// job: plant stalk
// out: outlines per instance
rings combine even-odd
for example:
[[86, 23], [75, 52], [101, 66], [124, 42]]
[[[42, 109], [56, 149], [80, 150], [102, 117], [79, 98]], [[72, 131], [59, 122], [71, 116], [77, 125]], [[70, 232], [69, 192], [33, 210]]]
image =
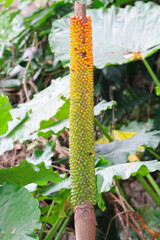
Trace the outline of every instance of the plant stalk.
[[96, 117], [94, 117], [95, 124], [98, 126], [101, 131], [107, 138], [111, 143], [113, 140], [111, 137], [106, 131], [102, 125]]
[[43, 225], [40, 232], [39, 239], [40, 240], [41, 240], [43, 235], [46, 224], [49, 217], [53, 208], [54, 204], [54, 200], [52, 200], [52, 204], [51, 204], [48, 212]]
[[52, 240], [54, 236], [58, 230], [63, 221], [64, 218], [58, 218], [56, 222], [52, 227], [45, 239], [46, 240]]
[[52, 150], [54, 151], [56, 146], [56, 142], [58, 138], [58, 136], [57, 134], [53, 142], [52, 143]]
[[160, 207], [160, 199], [154, 191], [146, 181], [143, 176], [142, 176], [138, 174], [136, 176], [138, 181], [139, 181], [146, 190], [148, 193], [152, 198], [154, 200], [158, 207]]
[[144, 148], [153, 155], [159, 160], [160, 160], [160, 156], [151, 149], [147, 147]]
[[119, 181], [115, 178], [114, 177], [118, 190], [119, 188], [119, 191], [123, 198], [128, 202], [128, 199], [123, 190], [119, 183]]
[[144, 59], [142, 60], [144, 64], [152, 78], [155, 83], [159, 88], [160, 84], [160, 83], [157, 77], [151, 68], [146, 59]]
[[146, 176], [152, 185], [158, 196], [160, 197], [160, 189], [157, 184], [156, 182], [151, 175], [152, 174], [149, 174]]
[[90, 201], [86, 200], [84, 205], [76, 205], [75, 210], [74, 220], [75, 224], [76, 240], [95, 240], [95, 234], [96, 218], [93, 205], [88, 202]]
[[59, 240], [64, 231], [64, 230], [66, 227], [73, 213], [73, 209], [71, 209], [68, 215], [60, 229], [55, 239], [55, 240]]

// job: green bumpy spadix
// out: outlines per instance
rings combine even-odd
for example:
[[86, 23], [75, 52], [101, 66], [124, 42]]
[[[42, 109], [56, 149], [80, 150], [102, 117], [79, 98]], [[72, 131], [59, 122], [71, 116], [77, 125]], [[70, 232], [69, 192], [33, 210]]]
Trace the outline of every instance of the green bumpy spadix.
[[84, 204], [87, 199], [91, 204], [96, 204], [96, 194], [95, 171], [95, 153], [94, 149], [95, 145], [94, 130], [94, 108], [93, 95], [94, 91], [93, 76], [93, 66], [92, 43], [92, 38], [91, 21], [90, 17], [86, 17], [85, 21], [80, 17], [71, 17], [70, 22], [70, 114], [69, 118], [70, 132], [70, 137], [69, 141], [70, 147], [70, 159], [71, 181], [71, 201], [73, 205]]

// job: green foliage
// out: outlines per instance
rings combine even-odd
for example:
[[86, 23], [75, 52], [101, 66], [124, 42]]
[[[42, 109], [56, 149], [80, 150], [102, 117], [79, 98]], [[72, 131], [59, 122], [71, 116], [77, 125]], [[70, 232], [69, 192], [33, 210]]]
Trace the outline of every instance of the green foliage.
[[[41, 136], [48, 139], [51, 134], [59, 135], [64, 129], [69, 127], [69, 123], [68, 119], [69, 113], [69, 99], [67, 100], [63, 98], [63, 94], [68, 97], [69, 88], [69, 84], [68, 77], [64, 77], [63, 80], [62, 85], [60, 84], [59, 88], [60, 92], [58, 93], [57, 86], [59, 83], [60, 79], [55, 80], [55, 83], [57, 83], [56, 88], [54, 84], [42, 91], [32, 99], [29, 103], [21, 104], [15, 109], [13, 109], [12, 113], [13, 119], [10, 125], [7, 136], [0, 137], [0, 155], [4, 153], [7, 150], [13, 149], [14, 143], [17, 139], [21, 142], [28, 140], [34, 140]], [[114, 101], [110, 102], [103, 101], [95, 106], [95, 116], [99, 115], [104, 110], [110, 109], [115, 102]], [[50, 117], [53, 116], [59, 121], [56, 122]], [[48, 121], [42, 119], [49, 119]], [[57, 91], [54, 92], [55, 88]], [[57, 100], [57, 104], [55, 104]]]
[[113, 178], [115, 177], [118, 179], [127, 179], [131, 176], [135, 176], [137, 174], [141, 174], [139, 175], [145, 176], [151, 172], [153, 172], [157, 170], [160, 170], [160, 163], [156, 161], [151, 161], [147, 162], [137, 162], [129, 163], [117, 164], [113, 166], [110, 166], [101, 170], [97, 171], [97, 183], [98, 199], [97, 201], [100, 208], [103, 210], [105, 209], [105, 204], [103, 199], [101, 195], [102, 192], [106, 192], [110, 191], [113, 185], [112, 184]]
[[[7, 11], [2, 12], [0, 16], [0, 23], [1, 21], [0, 30], [0, 51], [1, 49], [3, 44], [7, 44], [8, 43], [21, 32], [24, 28], [23, 24], [23, 20], [22, 16], [17, 13], [17, 14], [13, 19], [13, 12], [12, 14], [10, 13], [6, 10]], [[8, 0], [8, 1], [6, 3], [10, 1]]]
[[69, 78], [67, 75], [66, 77], [57, 79], [53, 81], [52, 81], [51, 85], [44, 90], [39, 93], [35, 94], [33, 99], [29, 102], [24, 104], [20, 104], [17, 109], [13, 110], [12, 114], [13, 116], [13, 120], [10, 125], [10, 128], [8, 132], [7, 136], [1, 137], [0, 140], [0, 154], [1, 154], [7, 150], [9, 150], [13, 148], [13, 144], [16, 140], [20, 140], [22, 142], [25, 140], [29, 139], [30, 134], [36, 131], [40, 128], [41, 121], [48, 120], [50, 117], [55, 116], [58, 110], [65, 102], [62, 97], [63, 96], [67, 97], [68, 99], [69, 87]]
[[129, 122], [130, 123], [126, 126], [124, 125], [119, 129], [122, 131], [134, 132], [138, 131], [138, 132], [142, 130], [149, 131], [153, 128], [153, 120], [150, 119], [146, 122], [139, 122], [135, 121]]
[[[158, 161], [140, 162], [127, 163], [117, 164], [113, 166], [105, 166], [108, 165], [108, 161], [103, 160], [102, 162], [101, 159], [95, 164], [97, 165], [96, 169], [97, 183], [97, 192], [98, 190], [97, 197], [97, 202], [99, 207], [104, 211], [106, 207], [104, 201], [102, 197], [102, 192], [108, 192], [112, 189], [113, 185], [112, 183], [114, 176], [118, 179], [127, 179], [138, 174], [145, 176], [151, 172], [153, 172], [157, 170], [160, 170], [160, 164]], [[67, 178], [67, 179], [53, 186], [48, 186], [48, 187], [41, 190], [41, 194], [45, 196], [52, 197], [56, 194], [62, 189], [67, 189], [71, 188], [70, 178]]]
[[40, 212], [38, 204], [38, 202], [33, 196], [30, 192], [23, 187], [19, 186], [14, 183], [4, 183], [4, 185], [0, 187], [0, 239], [4, 240], [7, 239], [14, 240], [21, 239], [30, 240], [34, 239], [38, 239], [37, 235], [34, 231], [34, 229], [42, 227], [39, 221], [40, 216]]
[[148, 132], [140, 131], [139, 133], [135, 134], [132, 138], [126, 139], [120, 141], [118, 140], [105, 144], [100, 143], [96, 145], [95, 149], [96, 153], [96, 157], [97, 159], [99, 155], [101, 155], [106, 159], [108, 160], [113, 164], [123, 163], [128, 161], [128, 158], [129, 154], [135, 153], [141, 145], [142, 146], [149, 146], [155, 148], [158, 146], [160, 137], [159, 138], [160, 132], [158, 131], [154, 131]]
[[[92, 18], [93, 26], [93, 49], [94, 65], [98, 68], [103, 68], [107, 64], [120, 64], [129, 62], [135, 59], [139, 59], [139, 57], [134, 58], [135, 53], [141, 54], [143, 59], [144, 58], [152, 54], [159, 49], [159, 35], [158, 21], [160, 21], [158, 17], [160, 13], [160, 7], [155, 4], [150, 2], [146, 4], [142, 2], [136, 2], [135, 7], [128, 6], [125, 8], [118, 8], [114, 6], [108, 9], [101, 8], [97, 10], [88, 10], [87, 13]], [[69, 15], [65, 16], [65, 17], [55, 21], [52, 27], [52, 31], [49, 36], [50, 46], [57, 59], [62, 61], [63, 65], [68, 65], [69, 61]], [[156, 22], [156, 27], [155, 24], [155, 20]], [[65, 38], [62, 37], [65, 35]]]
[[27, 159], [28, 162], [33, 164], [37, 166], [38, 166], [42, 163], [40, 162], [44, 162], [46, 167], [46, 168], [51, 166], [51, 159], [53, 156], [54, 155], [51, 143], [49, 142], [47, 143], [46, 143], [44, 151], [42, 150], [34, 150], [32, 156], [28, 158]]
[[0, 95], [0, 135], [2, 135], [6, 133], [8, 129], [8, 124], [7, 122], [13, 119], [12, 118], [12, 117], [9, 111], [13, 108], [12, 107], [8, 99], [5, 95]]
[[7, 181], [12, 182], [13, 182], [22, 186], [25, 186], [31, 183], [35, 183], [39, 185], [46, 185], [48, 182], [49, 181], [56, 183], [63, 180], [64, 179], [60, 177], [58, 172], [54, 172], [52, 168], [51, 167], [47, 169], [45, 166], [46, 165], [42, 162], [39, 166], [37, 170], [37, 168], [38, 167], [33, 164], [29, 163], [25, 160], [21, 162], [19, 166], [14, 166], [11, 168], [4, 169], [0, 169], [0, 184], [4, 184], [2, 183]]

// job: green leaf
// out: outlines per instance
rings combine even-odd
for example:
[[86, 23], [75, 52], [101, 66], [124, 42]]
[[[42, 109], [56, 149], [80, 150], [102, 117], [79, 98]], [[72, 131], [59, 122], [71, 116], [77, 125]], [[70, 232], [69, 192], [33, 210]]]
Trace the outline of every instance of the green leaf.
[[[0, 155], [7, 150], [12, 150], [14, 141], [18, 140], [21, 142], [28, 139], [31, 133], [35, 131], [39, 130], [41, 121], [43, 120], [47, 120], [57, 114], [58, 109], [66, 102], [61, 98], [64, 96], [66, 100], [69, 96], [69, 76], [64, 76], [66, 77], [56, 79], [52, 81], [51, 85], [42, 91], [34, 95], [34, 98], [29, 102], [23, 104], [19, 104], [17, 109], [13, 109], [12, 114], [17, 116], [13, 117], [13, 121], [11, 123], [10, 129], [8, 133], [10, 133], [5, 137], [1, 137], [0, 140]], [[26, 112], [29, 112], [28, 116], [26, 117]], [[17, 117], [19, 113], [20, 117]], [[13, 129], [12, 131], [10, 130]]]
[[48, 139], [51, 134], [58, 135], [66, 129], [64, 128], [69, 128], [69, 119], [63, 119], [65, 120], [61, 120], [57, 122], [51, 126], [47, 128], [41, 130], [37, 133], [35, 133], [34, 140], [37, 136], [35, 135], [38, 135], [38, 137], [42, 136], [43, 137], [47, 139]]
[[96, 145], [95, 149], [96, 153], [96, 157], [97, 159], [99, 155], [102, 155], [105, 159], [109, 160], [112, 164], [115, 164], [125, 162], [128, 160], [128, 155], [136, 152], [139, 147], [143, 145], [150, 147], [156, 148], [160, 140], [159, 134], [160, 136], [160, 131], [156, 131], [148, 132], [141, 131], [130, 138], [129, 139], [119, 140], [114, 141], [107, 144], [103, 144], [101, 143]]
[[[65, 218], [66, 216], [66, 212], [65, 212], [67, 205], [66, 199], [69, 198], [70, 194], [70, 190], [66, 189], [64, 189], [60, 191], [56, 196], [52, 197], [53, 200], [55, 204], [54, 203], [53, 209], [51, 215], [48, 219], [47, 223], [51, 224], [52, 226], [55, 223], [58, 218]], [[46, 217], [45, 214], [41, 219], [41, 221], [44, 221]], [[48, 199], [48, 198], [49, 197], [45, 198]], [[42, 210], [43, 212], [43, 209]]]
[[41, 163], [42, 162], [46, 163], [45, 164], [46, 169], [47, 168], [51, 166], [52, 159], [51, 161], [51, 159], [53, 156], [54, 155], [51, 144], [49, 141], [48, 143], [46, 143], [44, 151], [42, 150], [34, 150], [32, 156], [28, 158], [27, 159], [28, 162], [33, 164], [37, 166], [39, 166]]
[[[59, 108], [59, 109], [54, 117], [61, 121], [56, 122], [52, 119], [50, 119], [47, 121], [41, 121], [41, 128], [46, 128], [39, 131], [39, 132], [32, 135], [30, 139], [31, 140], [35, 139], [37, 136], [38, 134], [39, 138], [41, 136], [47, 139], [51, 134], [55, 134], [58, 135], [66, 129], [64, 128], [69, 128], [69, 119], [63, 119], [69, 116], [69, 109], [70, 105], [69, 102], [69, 98], [64, 104], [63, 106]], [[103, 100], [95, 106], [94, 107], [94, 114], [95, 116], [99, 115], [102, 111], [109, 109], [111, 109], [113, 105], [117, 105], [115, 101], [105, 102], [107, 101]], [[46, 126], [49, 125], [53, 125], [49, 127]]]
[[13, 2], [13, 0], [6, 0], [5, 2], [5, 6], [6, 8], [10, 6]]
[[55, 13], [53, 9], [54, 8], [47, 8], [40, 10], [37, 14], [36, 12], [36, 16], [34, 16], [33, 21], [32, 19], [31, 25], [37, 25], [35, 26], [39, 27], [51, 16]]
[[[55, 116], [54, 117], [55, 119], [59, 121], [62, 120], [63, 120], [69, 117], [70, 101], [70, 99], [66, 99], [62, 97], [62, 99], [65, 103], [59, 108]], [[57, 122], [55, 121], [52, 118], [47, 121], [41, 121], [40, 125], [40, 129], [42, 129], [54, 124], [55, 123]]]
[[146, 122], [139, 122], [135, 121], [129, 122], [129, 124], [127, 126], [123, 125], [120, 129], [120, 131], [124, 131], [133, 132], [144, 130], [146, 131], [150, 131], [152, 129], [153, 125], [153, 120], [150, 119]]
[[54, 185], [44, 186], [40, 192], [40, 194], [44, 196], [53, 197], [58, 194], [58, 192], [62, 189], [70, 189], [71, 187], [70, 177], [67, 178], [61, 182], [58, 183]]
[[[51, 134], [58, 135], [66, 129], [64, 128], [69, 128], [69, 119], [64, 119], [69, 113], [69, 99], [63, 98], [63, 88], [62, 90], [62, 94], [58, 95], [56, 101], [54, 98], [50, 100], [49, 94], [51, 90], [54, 94], [55, 89], [52, 85], [46, 89], [46, 103], [43, 103], [41, 94], [34, 103], [34, 99], [27, 103], [19, 105], [19, 108], [11, 110], [11, 113], [13, 117], [13, 121], [11, 122], [10, 127], [8, 132], [9, 134], [5, 137], [0, 137], [0, 155], [4, 153], [5, 151], [13, 149], [13, 145], [14, 141], [18, 140], [22, 142], [26, 140], [33, 140], [41, 136], [48, 139]], [[102, 101], [94, 107], [95, 109], [95, 113], [98, 115], [101, 111], [111, 107], [112, 101], [108, 102]], [[67, 80], [64, 76], [62, 83], [62, 89], [63, 87], [63, 83], [66, 87], [64, 95], [68, 96], [69, 88], [69, 78], [67, 75]], [[53, 111], [52, 113], [51, 107], [56, 112], [55, 117], [60, 121], [56, 122], [51, 118], [47, 121], [42, 120], [46, 117], [45, 113], [47, 112], [48, 116], [53, 116]], [[55, 107], [54, 100], [63, 105], [59, 109], [57, 105]], [[31, 106], [33, 105], [31, 112], [29, 114], [30, 108], [28, 105]], [[42, 109], [40, 105], [41, 101], [44, 107]], [[34, 131], [39, 129], [39, 123], [40, 125], [40, 130], [34, 133]], [[115, 104], [115, 101], [112, 103]], [[44, 89], [41, 93], [43, 93]], [[48, 127], [48, 125], [52, 125]]]
[[[119, 164], [105, 168], [102, 170], [97, 171], [96, 176], [97, 174], [97, 189], [98, 195], [101, 195], [102, 192], [106, 192], [110, 191], [113, 186], [112, 183], [114, 177], [116, 177], [118, 179], [127, 179], [131, 176], [135, 176], [137, 174], [143, 175], [144, 176], [148, 174], [149, 172], [153, 172], [157, 170], [160, 170], [160, 162], [154, 161], [151, 161], [147, 162], [136, 162]], [[101, 201], [100, 202], [99, 206], [103, 211], [105, 208], [101, 196], [98, 196], [98, 197]]]
[[51, 166], [48, 170], [45, 166], [44, 162], [41, 163], [38, 167], [32, 164], [25, 160], [23, 160], [20, 164], [19, 166], [14, 166], [11, 168], [4, 169], [0, 169], [0, 184], [4, 184], [2, 183], [6, 181], [13, 182], [14, 182], [19, 185], [24, 186], [25, 186], [31, 183], [35, 183], [39, 185], [44, 185], [48, 183], [48, 181], [50, 181], [56, 183], [57, 183], [63, 180], [64, 179], [60, 177], [58, 172], [54, 172]]
[[104, 157], [100, 155], [99, 156], [95, 163], [95, 167], [97, 168], [103, 166], [103, 167], [107, 167], [111, 164], [110, 163], [108, 160], [104, 159]]
[[14, 183], [5, 183], [4, 185], [0, 187], [0, 239], [3, 240], [16, 240], [20, 239], [27, 240], [38, 239], [37, 233], [33, 233], [35, 228], [40, 228], [41, 224], [39, 223], [40, 213], [38, 201], [36, 200], [30, 192], [23, 187], [19, 186]]
[[70, 190], [66, 189], [65, 189], [59, 193], [55, 198], [55, 200], [54, 198], [56, 204], [55, 205], [53, 209], [54, 209], [54, 214], [52, 216], [53, 221], [55, 222], [57, 218], [63, 217], [62, 218], [66, 217], [65, 209], [66, 207], [66, 200], [69, 196], [70, 194]]
[[[155, 4], [151, 2], [145, 3], [137, 1], [133, 7], [129, 5], [124, 8], [119, 8], [113, 5], [111, 8], [107, 9], [102, 8], [98, 9], [87, 9], [87, 15], [92, 17], [92, 21], [93, 31], [93, 53], [94, 65], [98, 68], [103, 68], [107, 64], [120, 64], [130, 62], [134, 56], [134, 53], [138, 53], [144, 57], [146, 57], [152, 54], [160, 48], [160, 27], [159, 29], [160, 21], [160, 6]], [[52, 28], [51, 32], [49, 36], [49, 40], [51, 49], [57, 59], [62, 61], [63, 65], [69, 65], [69, 17], [74, 14], [72, 13], [60, 19], [53, 22]]]
[[12, 117], [9, 111], [13, 108], [12, 107], [7, 97], [8, 96], [2, 95], [0, 95], [0, 135], [5, 134], [8, 130], [8, 124], [7, 122], [13, 119], [12, 118]]
[[160, 162], [159, 162], [155, 160], [155, 161], [138, 162], [126, 163], [119, 164], [107, 167], [101, 170], [98, 170], [96, 174], [97, 174], [97, 182], [98, 188], [100, 191], [98, 192], [108, 192], [112, 187], [112, 181], [115, 176], [119, 179], [127, 179], [131, 176], [134, 176], [139, 173], [140, 174], [144, 176], [148, 174], [149, 172], [153, 172], [157, 170], [160, 170]]
[[[52, 119], [50, 119], [47, 121], [41, 121], [41, 128], [46, 128], [41, 130], [37, 133], [33, 134], [33, 136], [31, 136], [30, 141], [32, 138], [32, 140], [36, 138], [38, 134], [39, 138], [41, 136], [48, 139], [48, 137], [52, 134], [54, 134], [59, 135], [65, 128], [69, 128], [69, 119], [64, 119], [69, 116], [69, 109], [70, 105], [69, 102], [69, 98], [63, 105], [63, 106], [59, 108], [59, 109], [54, 117], [60, 121], [56, 122]], [[117, 105], [115, 101], [106, 102], [105, 100], [102, 100], [101, 102], [97, 104], [94, 108], [94, 115], [96, 116], [100, 114], [102, 110], [103, 111], [109, 109], [111, 109], [113, 105]], [[51, 125], [53, 126], [48, 127], [46, 126]]]
[[18, 130], [18, 132], [16, 129], [16, 136], [13, 136], [14, 140], [17, 140], [17, 136], [19, 140], [24, 140], [33, 132], [39, 129], [40, 128], [40, 124], [42, 120], [47, 120], [51, 117], [56, 115], [56, 114], [59, 109], [65, 102], [62, 98], [63, 95], [66, 98], [70, 97], [69, 96], [69, 76], [64, 76], [66, 77], [55, 79], [57, 80], [52, 80], [51, 85], [45, 89], [38, 93], [34, 95], [34, 97], [31, 101], [24, 104], [19, 105], [19, 109], [21, 110], [26, 109], [26, 111], [32, 110], [30, 116]]
[[97, 104], [94, 108], [94, 115], [97, 116], [103, 111], [108, 109], [112, 109], [112, 106], [117, 104], [116, 103], [115, 101], [105, 102], [107, 101], [103, 100]]

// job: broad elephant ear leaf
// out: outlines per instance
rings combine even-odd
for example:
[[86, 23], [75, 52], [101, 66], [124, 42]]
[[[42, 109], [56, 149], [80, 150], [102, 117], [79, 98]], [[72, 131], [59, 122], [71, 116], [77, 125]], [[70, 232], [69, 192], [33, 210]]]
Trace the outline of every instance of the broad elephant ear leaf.
[[[98, 68], [102, 69], [105, 65], [114, 64], [121, 64], [129, 62], [135, 59], [146, 57], [152, 54], [160, 48], [160, 7], [154, 3], [150, 2], [146, 3], [140, 2], [136, 2], [134, 7], [129, 5], [124, 8], [119, 8], [113, 5], [111, 8], [107, 9], [102, 8], [98, 9], [93, 9], [87, 10], [87, 15], [90, 15], [92, 19], [93, 33], [93, 45], [94, 65]], [[54, 53], [58, 60], [61, 60], [64, 65], [69, 65], [69, 17], [74, 14], [72, 13], [60, 19], [53, 22], [52, 29], [49, 38], [50, 45], [51, 49]]]
[[7, 182], [9, 183], [4, 183], [4, 185], [0, 187], [0, 239], [3, 240], [8, 240], [6, 239], [15, 240], [22, 239], [27, 240], [31, 240], [38, 239], [37, 235], [34, 231], [35, 228], [40, 228], [41, 226], [40, 221], [39, 223], [40, 213], [38, 202], [28, 190], [23, 187], [19, 186], [14, 183], [11, 183]]
[[128, 163], [119, 164], [107, 167], [103, 168], [105, 169], [99, 170], [97, 168], [96, 176], [97, 174], [97, 198], [98, 206], [104, 211], [106, 207], [104, 201], [102, 197], [102, 192], [106, 192], [110, 191], [113, 186], [112, 183], [114, 177], [118, 179], [127, 179], [131, 176], [134, 176], [138, 174], [143, 175], [141, 176], [145, 176], [150, 173], [148, 172], [153, 172], [157, 170], [160, 170], [160, 162], [156, 161], [146, 161], [142, 162], [138, 162]]

